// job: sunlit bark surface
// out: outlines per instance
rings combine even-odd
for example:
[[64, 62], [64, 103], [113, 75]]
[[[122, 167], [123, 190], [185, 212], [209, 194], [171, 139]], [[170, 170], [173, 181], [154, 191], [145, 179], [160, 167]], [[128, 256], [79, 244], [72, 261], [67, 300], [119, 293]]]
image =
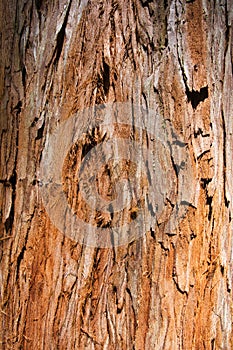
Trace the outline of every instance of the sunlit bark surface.
[[[233, 78], [232, 0], [218, 1], [197, 0], [185, 1], [170, 0], [166, 1], [112, 0], [104, 1], [48, 0], [22, 1], [10, 0], [1, 2], [1, 41], [0, 86], [1, 104], [0, 127], [1, 157], [0, 180], [1, 310], [1, 349], [117, 349], [122, 350], [233, 349], [233, 238], [232, 234], [233, 114], [232, 102]], [[54, 129], [76, 112], [98, 104], [127, 101], [153, 109], [159, 106], [160, 116], [172, 123], [178, 135], [182, 136], [191, 158], [194, 178], [190, 187], [195, 186], [195, 202], [189, 206], [185, 218], [178, 223], [175, 233], [168, 234], [159, 223], [143, 234], [141, 238], [121, 247], [105, 248], [87, 247], [61, 233], [51, 221], [41, 199], [39, 173], [41, 157], [47, 139]], [[74, 160], [71, 155], [63, 169], [63, 177], [67, 176]], [[74, 193], [67, 188], [68, 197]]]

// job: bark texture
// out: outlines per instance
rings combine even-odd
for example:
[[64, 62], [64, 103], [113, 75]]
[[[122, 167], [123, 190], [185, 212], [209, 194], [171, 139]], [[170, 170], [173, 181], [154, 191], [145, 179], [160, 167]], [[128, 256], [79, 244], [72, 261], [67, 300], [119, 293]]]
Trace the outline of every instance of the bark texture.
[[[47, 0], [10, 0], [1, 2], [1, 55], [0, 74], [1, 116], [0, 123], [1, 157], [0, 181], [1, 235], [1, 349], [109, 349], [129, 350], [168, 349], [233, 349], [233, 237], [232, 233], [233, 115], [232, 99], [233, 83], [233, 0], [215, 1], [200, 0], [182, 1], [109, 0], [105, 1]], [[120, 102], [130, 101], [153, 108], [159, 105], [164, 119], [169, 119], [184, 139], [191, 155], [197, 196], [195, 206], [190, 208], [174, 235], [168, 235], [159, 227], [154, 227], [140, 239], [119, 248], [93, 248], [81, 245], [63, 235], [51, 222], [44, 208], [39, 191], [39, 171], [41, 155], [48, 135], [63, 121], [69, 118], [74, 112], [93, 105], [115, 101]]]

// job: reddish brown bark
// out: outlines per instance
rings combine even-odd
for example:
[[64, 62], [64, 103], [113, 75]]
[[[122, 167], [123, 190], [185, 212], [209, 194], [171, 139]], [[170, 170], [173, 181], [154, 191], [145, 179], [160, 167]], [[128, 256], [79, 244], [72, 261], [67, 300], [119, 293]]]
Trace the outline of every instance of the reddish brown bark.
[[[232, 71], [232, 1], [141, 1], [137, 0], [123, 1], [23, 1], [10, 0], [1, 3], [2, 52], [0, 70], [1, 116], [0, 120], [1, 156], [0, 182], [1, 232], [1, 349], [202, 349], [233, 349], [232, 284], [233, 280], [232, 211], [232, 131], [232, 94], [233, 88]], [[154, 227], [140, 238], [123, 247], [95, 248], [84, 246], [61, 233], [50, 220], [41, 198], [39, 173], [41, 156], [47, 139], [59, 125], [78, 111], [96, 104], [128, 101], [146, 106], [153, 110], [158, 107], [164, 120], [169, 119], [177, 132], [185, 140], [192, 162], [196, 200], [189, 208], [184, 219], [178, 225], [174, 235], [168, 235], [159, 225]]]

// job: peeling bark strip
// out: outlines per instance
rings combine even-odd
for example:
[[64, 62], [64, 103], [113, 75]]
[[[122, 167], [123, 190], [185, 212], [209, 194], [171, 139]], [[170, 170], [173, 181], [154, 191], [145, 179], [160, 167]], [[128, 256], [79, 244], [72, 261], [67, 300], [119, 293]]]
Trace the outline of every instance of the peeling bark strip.
[[[136, 349], [233, 349], [233, 301], [232, 288], [233, 278], [232, 189], [233, 113], [232, 13], [233, 0], [209, 2], [204, 0], [186, 1], [141, 1], [137, 0], [91, 1], [23, 1], [10, 0], [1, 3], [1, 27], [0, 87], [1, 103], [0, 126], [1, 159], [0, 180], [1, 309], [1, 349]], [[43, 152], [50, 137], [59, 125], [86, 108], [117, 102], [129, 102], [159, 114], [166, 123], [171, 123], [177, 136], [171, 146], [188, 150], [194, 180], [187, 187], [195, 187], [196, 198], [188, 206], [187, 214], [178, 224], [176, 232], [167, 232], [164, 223], [176, 206], [171, 194], [164, 200], [164, 216], [139, 239], [120, 247], [102, 248], [83, 245], [63, 235], [51, 222], [43, 204], [39, 189], [42, 185], [39, 173]], [[67, 156], [63, 169], [64, 190], [71, 202], [79, 208], [73, 177], [79, 149], [74, 145]], [[100, 170], [99, 192], [108, 197], [111, 186], [108, 167]], [[91, 116], [87, 123], [81, 116], [78, 121], [81, 130], [98, 121], [98, 116]], [[80, 156], [85, 158], [95, 134], [87, 140]], [[98, 212], [95, 218], [100, 226], [107, 223]], [[118, 129], [121, 137], [127, 134], [125, 129]], [[130, 168], [126, 163], [122, 163], [122, 171]], [[131, 221], [136, 211], [133, 207]], [[154, 143], [153, 139], [144, 142]]]

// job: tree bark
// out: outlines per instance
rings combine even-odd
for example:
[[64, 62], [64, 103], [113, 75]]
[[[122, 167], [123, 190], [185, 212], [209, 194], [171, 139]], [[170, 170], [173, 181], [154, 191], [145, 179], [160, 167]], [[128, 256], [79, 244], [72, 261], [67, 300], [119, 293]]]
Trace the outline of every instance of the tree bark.
[[[232, 0], [218, 1], [197, 0], [185, 1], [170, 0], [166, 1], [123, 0], [95, 1], [48, 0], [23, 1], [9, 0], [1, 3], [1, 31], [2, 47], [0, 83], [1, 107], [0, 131], [1, 145], [0, 192], [1, 224], [1, 345], [2, 349], [196, 349], [233, 349], [233, 274], [232, 193], [233, 109], [232, 105], [233, 77]], [[163, 121], [168, 121], [182, 138], [191, 160], [193, 177], [189, 188], [195, 188], [195, 198], [173, 232], [168, 233], [159, 221], [139, 238], [121, 246], [103, 247], [84, 245], [62, 233], [50, 219], [41, 195], [40, 169], [42, 156], [49, 136], [77, 112], [101, 104], [129, 102], [153, 110], [158, 109]], [[63, 168], [63, 180], [72, 176], [71, 166], [74, 161], [70, 155]], [[68, 200], [72, 201], [76, 189], [66, 186]], [[107, 183], [106, 176], [102, 172], [102, 186]], [[94, 122], [79, 118], [80, 124]], [[83, 138], [82, 147], [92, 141]]]

